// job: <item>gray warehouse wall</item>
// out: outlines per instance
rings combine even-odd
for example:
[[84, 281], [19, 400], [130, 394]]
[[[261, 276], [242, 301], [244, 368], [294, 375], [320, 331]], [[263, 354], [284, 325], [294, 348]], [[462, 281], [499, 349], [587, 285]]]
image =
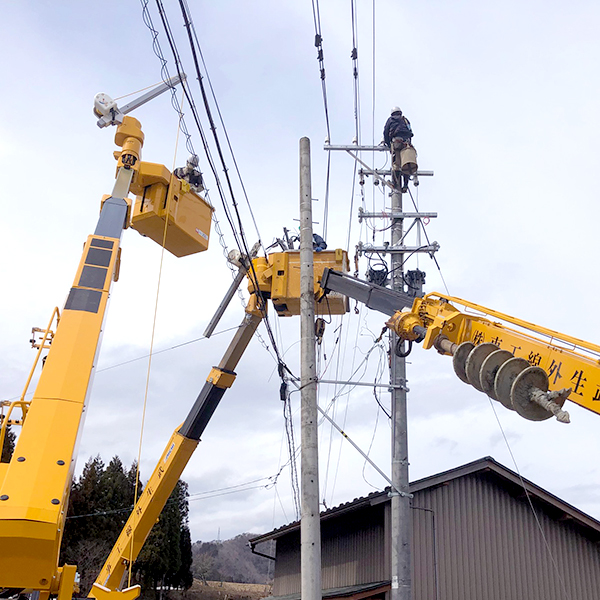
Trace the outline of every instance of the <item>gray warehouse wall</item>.
[[[588, 532], [557, 508], [533, 500], [544, 535], [540, 531], [523, 489], [509, 484], [494, 473], [479, 472], [446, 481], [437, 486], [416, 491], [413, 501], [413, 578], [414, 600], [598, 600], [600, 596], [600, 548], [596, 540], [587, 538]], [[323, 588], [328, 589], [389, 580], [389, 549], [385, 533], [389, 519], [389, 502], [382, 502], [377, 505], [347, 512], [334, 518], [322, 520]], [[278, 539], [273, 596], [300, 593], [300, 536], [297, 530]], [[553, 564], [548, 548], [555, 560]]]
[[[434, 513], [418, 510], [413, 511], [413, 561], [415, 600], [437, 599], [444, 600], [596, 600], [600, 597], [600, 551], [598, 544], [581, 534], [570, 519], [562, 521], [552, 517], [539, 504], [534, 506], [543, 531], [542, 535], [523, 489], [513, 491], [520, 496], [514, 498], [508, 490], [494, 482], [493, 476], [474, 474], [453, 480], [435, 488], [418, 491], [412, 506], [430, 509]], [[434, 525], [436, 542], [435, 553], [432, 545]], [[435, 596], [436, 578], [439, 592]], [[437, 570], [433, 565], [437, 557]]]

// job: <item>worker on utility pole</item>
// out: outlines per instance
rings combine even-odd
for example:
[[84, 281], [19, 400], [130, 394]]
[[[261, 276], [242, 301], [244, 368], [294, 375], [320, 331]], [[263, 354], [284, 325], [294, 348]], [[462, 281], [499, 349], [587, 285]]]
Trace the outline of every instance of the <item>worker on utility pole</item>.
[[[392, 168], [394, 185], [399, 187], [402, 182], [401, 190], [404, 194], [408, 189], [409, 175], [416, 175], [416, 151], [412, 145], [412, 141], [413, 134], [410, 122], [402, 113], [401, 109], [397, 106], [392, 108], [391, 115], [386, 122], [383, 133], [384, 137], [384, 145], [391, 149], [392, 157]], [[411, 149], [410, 158], [406, 152], [404, 157], [401, 156], [402, 150]], [[415, 185], [418, 185], [418, 179], [415, 178]]]

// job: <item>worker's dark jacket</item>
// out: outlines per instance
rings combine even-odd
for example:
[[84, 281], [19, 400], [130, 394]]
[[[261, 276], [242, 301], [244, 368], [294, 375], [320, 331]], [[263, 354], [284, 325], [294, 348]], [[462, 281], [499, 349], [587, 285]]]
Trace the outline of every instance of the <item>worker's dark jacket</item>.
[[391, 115], [387, 121], [384, 128], [384, 144], [389, 147], [393, 138], [398, 137], [406, 141], [411, 139], [413, 135], [410, 123], [407, 118], [402, 115]]

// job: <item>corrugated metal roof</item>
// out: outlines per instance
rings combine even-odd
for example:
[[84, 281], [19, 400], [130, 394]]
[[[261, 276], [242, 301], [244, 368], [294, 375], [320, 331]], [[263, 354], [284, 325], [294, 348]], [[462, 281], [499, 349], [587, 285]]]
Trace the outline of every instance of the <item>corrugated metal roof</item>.
[[[585, 529], [596, 537], [600, 538], [600, 522], [525, 478], [488, 456], [456, 468], [410, 483], [410, 493], [436, 487], [448, 482], [474, 473], [489, 472], [497, 476], [498, 483], [506, 487], [510, 486], [514, 492], [518, 490], [526, 490], [529, 495], [547, 506], [559, 511]], [[373, 493], [336, 506], [320, 513], [322, 521], [350, 511], [389, 500], [388, 495], [389, 487], [382, 491]], [[295, 521], [249, 540], [250, 545], [255, 545], [281, 536], [300, 528], [300, 521]]]

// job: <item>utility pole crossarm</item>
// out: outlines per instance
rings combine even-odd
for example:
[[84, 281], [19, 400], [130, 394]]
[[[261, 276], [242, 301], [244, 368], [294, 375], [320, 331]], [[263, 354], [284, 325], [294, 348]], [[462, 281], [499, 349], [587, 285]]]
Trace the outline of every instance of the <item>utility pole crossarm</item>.
[[438, 214], [435, 212], [399, 212], [397, 213], [393, 212], [389, 213], [383, 212], [367, 212], [362, 209], [362, 207], [359, 207], [359, 223], [365, 218], [379, 218], [402, 219], [406, 218], [409, 219], [426, 219], [437, 218]]
[[348, 145], [334, 145], [324, 144], [324, 150], [329, 151], [366, 151], [370, 152], [375, 151], [386, 152], [390, 153], [390, 148], [384, 145], [372, 146], [360, 146], [356, 144]]
[[387, 245], [379, 246], [363, 245], [359, 244], [358, 249], [359, 253], [371, 253], [384, 254], [388, 253], [392, 255], [395, 254], [403, 254], [426, 253], [432, 255], [439, 250], [440, 246], [435, 240], [432, 244], [420, 246], [406, 246], [402, 244], [397, 245]]

